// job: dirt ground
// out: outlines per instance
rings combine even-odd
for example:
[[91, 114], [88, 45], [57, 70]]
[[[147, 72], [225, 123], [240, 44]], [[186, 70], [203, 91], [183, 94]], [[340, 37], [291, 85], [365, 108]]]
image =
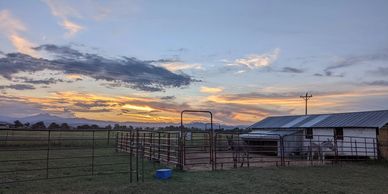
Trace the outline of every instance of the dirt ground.
[[[261, 154], [250, 154], [246, 156], [240, 155], [235, 156], [232, 152], [223, 151], [216, 153], [216, 157], [214, 163], [216, 164], [215, 167], [217, 169], [229, 169], [243, 167], [266, 167], [281, 166], [281, 158], [277, 156], [273, 156]], [[184, 169], [188, 171], [204, 171], [212, 169], [212, 165], [210, 161], [210, 152], [197, 152], [186, 152], [185, 164]], [[309, 160], [298, 158], [284, 158], [284, 166], [312, 166], [331, 165], [333, 161], [329, 160], [322, 161], [317, 159], [313, 160]]]

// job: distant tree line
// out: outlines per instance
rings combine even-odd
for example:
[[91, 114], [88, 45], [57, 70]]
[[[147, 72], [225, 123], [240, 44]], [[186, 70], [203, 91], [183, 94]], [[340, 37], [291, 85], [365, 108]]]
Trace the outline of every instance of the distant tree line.
[[[79, 125], [74, 127], [66, 123], [62, 123], [60, 124], [53, 122], [47, 126], [45, 124], [42, 120], [33, 124], [28, 123], [28, 122], [23, 124], [23, 123], [18, 120], [16, 120], [13, 125], [9, 126], [12, 128], [17, 128], [40, 129], [51, 129], [56, 130], [54, 129], [69, 130], [81, 130], [94, 129], [117, 130], [143, 130], [166, 131], [180, 131], [182, 127], [178, 126], [173, 126], [173, 125], [161, 127], [134, 127], [130, 125], [128, 126], [124, 125], [114, 124], [114, 126], [108, 125], [104, 127], [98, 126], [100, 125], [95, 124], [87, 125], [89, 124]], [[184, 130], [189, 131], [204, 131], [204, 129], [202, 129], [194, 127], [185, 127]], [[246, 129], [234, 128], [226, 131], [235, 132], [245, 132], [248, 130]], [[223, 128], [217, 128], [213, 131], [218, 132], [225, 131], [225, 129]]]

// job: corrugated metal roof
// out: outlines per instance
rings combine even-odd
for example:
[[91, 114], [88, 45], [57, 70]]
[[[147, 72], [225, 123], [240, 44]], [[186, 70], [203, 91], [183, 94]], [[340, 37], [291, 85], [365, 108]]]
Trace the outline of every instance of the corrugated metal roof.
[[255, 129], [274, 129], [297, 128], [323, 128], [346, 127], [377, 128], [383, 127], [383, 126], [388, 123], [388, 110], [381, 110], [379, 111], [353, 112], [345, 113], [323, 114], [306, 115], [292, 116], [284, 116], [268, 117], [263, 120], [256, 123], [248, 128]]
[[299, 132], [303, 132], [300, 130], [262, 130], [258, 131], [253, 131], [247, 134], [243, 134], [239, 136], [244, 140], [255, 139], [278, 139], [285, 136], [294, 134]]

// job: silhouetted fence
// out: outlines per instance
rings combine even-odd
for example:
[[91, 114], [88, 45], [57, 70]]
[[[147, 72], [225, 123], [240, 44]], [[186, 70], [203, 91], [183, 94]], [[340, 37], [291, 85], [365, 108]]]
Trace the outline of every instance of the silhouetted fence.
[[[117, 152], [117, 138], [118, 131], [110, 130], [111, 131], [97, 129], [93, 130], [52, 130], [44, 129], [40, 130], [22, 129], [0, 129], [0, 183], [4, 184], [9, 183], [49, 179], [101, 175], [124, 174], [129, 174], [130, 181], [144, 181], [144, 150], [140, 144], [134, 144], [130, 148], [136, 147], [136, 154], [130, 154], [121, 152]], [[132, 174], [137, 178], [132, 180]]]
[[144, 181], [145, 173], [151, 176], [155, 167], [149, 163], [172, 166], [186, 170], [213, 170], [243, 167], [284, 166], [297, 165], [301, 166], [320, 165], [379, 159], [381, 149], [386, 149], [387, 142], [378, 142], [376, 138], [347, 136], [336, 138], [322, 135], [306, 136], [300, 133], [292, 134], [279, 134], [257, 133], [253, 134], [226, 132], [193, 132], [188, 131], [183, 134], [179, 131], [158, 131], [136, 130], [121, 131], [109, 130], [54, 130], [0, 129], [0, 184], [28, 181], [72, 177], [103, 175], [126, 174], [130, 182]]
[[382, 144], [378, 142], [376, 138], [366, 137], [344, 136], [339, 139], [334, 138], [333, 136], [319, 135], [315, 135], [307, 138], [302, 134], [283, 135], [263, 133], [264, 134], [256, 133], [254, 138], [248, 134], [244, 134], [228, 132], [219, 132], [212, 134], [209, 132], [187, 132], [181, 136], [179, 132], [141, 131], [138, 135], [133, 132], [127, 132], [119, 133], [118, 142], [118, 150], [128, 152], [127, 146], [137, 141], [144, 142], [144, 157], [150, 160], [167, 163], [174, 164], [186, 170], [208, 170], [225, 169], [230, 168], [255, 166], [260, 167], [266, 166], [315, 165], [334, 164], [340, 162], [374, 160], [379, 158], [379, 148]]

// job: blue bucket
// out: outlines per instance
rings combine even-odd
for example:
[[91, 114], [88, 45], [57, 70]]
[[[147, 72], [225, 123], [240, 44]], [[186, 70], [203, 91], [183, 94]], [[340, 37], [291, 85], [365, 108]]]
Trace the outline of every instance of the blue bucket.
[[164, 180], [165, 179], [167, 179], [171, 177], [172, 175], [172, 170], [170, 169], [160, 169], [156, 170], [156, 175], [155, 173], [156, 178]]

